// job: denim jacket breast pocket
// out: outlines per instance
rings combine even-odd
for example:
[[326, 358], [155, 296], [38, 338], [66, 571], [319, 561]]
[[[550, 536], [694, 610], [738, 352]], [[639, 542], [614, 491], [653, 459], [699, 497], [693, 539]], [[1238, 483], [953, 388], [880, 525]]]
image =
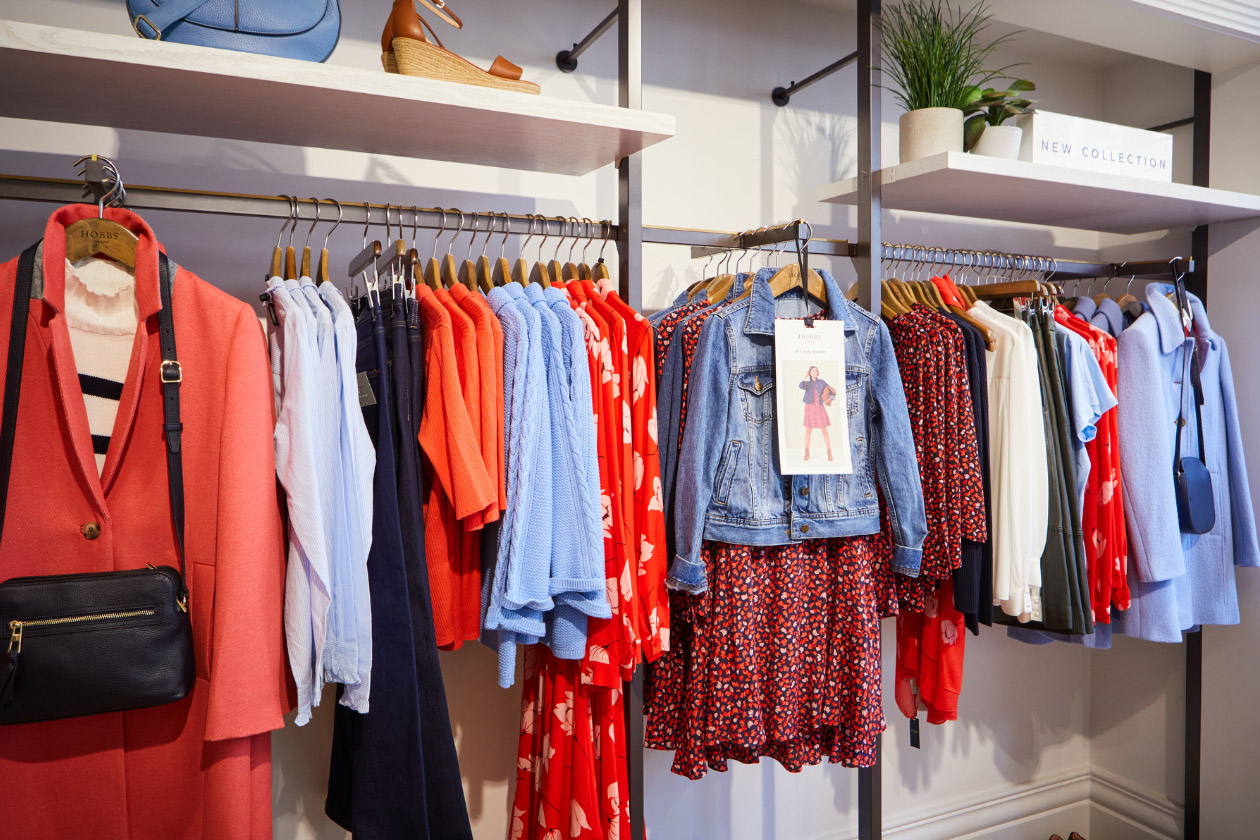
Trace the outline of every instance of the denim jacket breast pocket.
[[771, 485], [777, 462], [777, 414], [775, 381], [773, 368], [766, 366], [739, 368], [736, 381], [741, 412], [746, 425], [743, 434], [731, 436], [747, 442], [747, 478], [739, 484], [735, 497], [727, 501], [727, 515], [745, 519], [760, 519], [782, 512], [782, 489], [775, 493]]

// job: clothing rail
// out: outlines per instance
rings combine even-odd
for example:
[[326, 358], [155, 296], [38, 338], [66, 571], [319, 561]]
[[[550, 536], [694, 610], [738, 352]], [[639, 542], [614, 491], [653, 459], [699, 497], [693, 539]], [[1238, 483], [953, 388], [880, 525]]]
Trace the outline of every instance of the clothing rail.
[[893, 263], [894, 270], [898, 262], [927, 266], [954, 267], [981, 272], [989, 270], [999, 273], [1035, 272], [1043, 274], [1046, 281], [1053, 281], [1074, 278], [1127, 277], [1147, 277], [1171, 274], [1189, 274], [1194, 272], [1194, 260], [1179, 257], [1169, 260], [1130, 261], [1119, 263], [1104, 263], [1058, 259], [1039, 256], [1010, 254], [988, 251], [949, 249], [926, 246], [883, 243], [882, 258]]
[[[294, 204], [286, 197], [128, 185], [123, 206], [133, 210], [164, 210], [244, 217], [290, 219], [295, 215]], [[616, 239], [618, 227], [611, 222], [524, 214], [506, 214], [506, 232], [503, 213], [463, 211], [462, 216], [473, 223], [462, 227], [464, 231], [485, 233], [491, 230], [500, 234], [560, 236], [567, 238]], [[79, 180], [0, 175], [0, 199], [61, 203], [83, 202], [84, 181]], [[388, 223], [409, 228], [454, 231], [461, 229], [460, 210], [453, 208], [425, 208], [390, 203]], [[320, 222], [335, 222], [340, 207], [342, 224], [386, 225], [386, 204], [350, 202], [324, 198], [318, 200]], [[300, 197], [296, 203], [296, 218], [307, 221], [316, 221], [316, 200]]]

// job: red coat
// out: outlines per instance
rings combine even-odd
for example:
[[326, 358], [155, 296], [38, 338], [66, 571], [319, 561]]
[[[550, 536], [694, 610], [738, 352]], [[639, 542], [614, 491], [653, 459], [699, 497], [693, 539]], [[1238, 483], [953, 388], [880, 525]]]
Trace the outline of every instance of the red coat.
[[[284, 583], [283, 539], [274, 472], [272, 387], [262, 332], [250, 307], [180, 268], [173, 283], [174, 320], [183, 380], [181, 389], [187, 561], [197, 678], [192, 694], [179, 702], [149, 709], [0, 728], [0, 840], [23, 838], [117, 840], [240, 840], [272, 837], [270, 735], [288, 711], [281, 617]], [[123, 209], [105, 213], [138, 235], [136, 281], [140, 323], [105, 465], [99, 477], [63, 309], [65, 226], [98, 210], [94, 205], [73, 205], [56, 210], [47, 224], [43, 248], [43, 300], [31, 304], [6, 526], [0, 546], [0, 577], [130, 569], [151, 563], [178, 567], [169, 509], [159, 372], [157, 242], [145, 221]], [[0, 266], [0, 349], [8, 346], [17, 258]], [[101, 526], [98, 538], [88, 540], [81, 529], [89, 522]]]

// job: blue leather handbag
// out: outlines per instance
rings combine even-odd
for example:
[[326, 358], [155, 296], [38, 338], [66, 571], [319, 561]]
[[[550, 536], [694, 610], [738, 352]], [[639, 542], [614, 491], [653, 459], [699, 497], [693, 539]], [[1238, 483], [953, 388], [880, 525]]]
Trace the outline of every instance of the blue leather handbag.
[[341, 24], [338, 0], [126, 0], [134, 31], [143, 38], [320, 62], [326, 60], [338, 42]]

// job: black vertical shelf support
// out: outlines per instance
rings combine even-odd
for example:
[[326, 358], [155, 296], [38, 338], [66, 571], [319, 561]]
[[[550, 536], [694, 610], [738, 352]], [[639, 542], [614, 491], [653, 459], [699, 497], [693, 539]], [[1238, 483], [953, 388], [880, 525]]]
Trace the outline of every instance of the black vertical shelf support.
[[[854, 262], [857, 271], [858, 303], [875, 314], [880, 311], [882, 255], [882, 222], [881, 186], [877, 178], [881, 163], [881, 92], [877, 76], [882, 65], [880, 38], [880, 0], [859, 0], [857, 14], [858, 136], [858, 232]], [[882, 835], [882, 794], [881, 739], [876, 737], [874, 766], [858, 769], [859, 840], [878, 840]]]
[[[619, 264], [619, 294], [634, 310], [641, 310], [643, 305], [642, 260], [643, 236], [642, 205], [642, 153], [635, 153], [618, 161], [619, 223], [617, 245]], [[645, 840], [644, 747], [643, 686], [645, 665], [636, 668], [632, 681], [623, 687], [628, 745], [628, 773], [631, 840]], [[617, 14], [618, 40], [619, 107], [633, 109], [642, 109], [642, 0], [618, 0]]]
[[[1183, 836], [1188, 840], [1199, 840], [1201, 827], [1202, 709], [1203, 627], [1186, 635], [1185, 710], [1185, 739], [1184, 821]], [[1209, 72], [1195, 70], [1194, 75], [1194, 88], [1192, 182], [1195, 186], [1209, 187], [1212, 80]], [[1192, 253], [1195, 269], [1186, 285], [1207, 305], [1209, 225], [1201, 225], [1192, 232]]]

